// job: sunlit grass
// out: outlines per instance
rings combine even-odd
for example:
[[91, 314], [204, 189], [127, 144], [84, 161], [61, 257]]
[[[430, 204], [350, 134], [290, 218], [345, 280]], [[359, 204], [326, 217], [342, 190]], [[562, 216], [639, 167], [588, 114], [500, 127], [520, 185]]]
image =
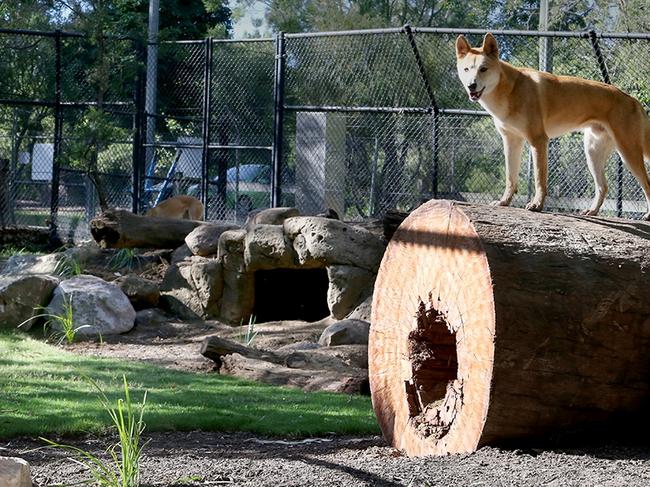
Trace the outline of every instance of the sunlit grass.
[[145, 419], [147, 431], [190, 430], [217, 431], [246, 431], [263, 434], [298, 437], [327, 434], [375, 434], [379, 431], [368, 397], [325, 393], [306, 393], [296, 389], [274, 387], [214, 374], [182, 372], [137, 362], [113, 360], [76, 355], [19, 334], [0, 333], [0, 437], [27, 436], [43, 436], [64, 433], [101, 432], [107, 428], [109, 421], [92, 387], [82, 376], [93, 378], [112, 401], [119, 396], [123, 388], [122, 375], [127, 377], [134, 401], [140, 401], [147, 390], [147, 411]]

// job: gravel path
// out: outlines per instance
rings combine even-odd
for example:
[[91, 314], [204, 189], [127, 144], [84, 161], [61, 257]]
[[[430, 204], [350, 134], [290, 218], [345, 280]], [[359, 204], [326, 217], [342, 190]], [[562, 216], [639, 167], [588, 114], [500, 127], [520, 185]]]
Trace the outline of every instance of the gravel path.
[[[650, 486], [650, 450], [628, 446], [600, 446], [585, 450], [506, 450], [484, 448], [473, 454], [431, 458], [408, 458], [386, 445], [379, 437], [361, 438], [341, 437], [295, 441], [267, 439], [250, 435], [195, 432], [185, 433], [152, 433], [142, 466], [143, 487], [236, 485], [241, 486], [432, 486], [563, 486]], [[27, 439], [1, 443], [0, 455], [19, 455], [30, 462], [35, 480], [39, 486], [70, 485], [85, 478], [83, 469], [65, 458], [60, 451], [48, 449], [30, 451], [38, 444]], [[103, 447], [109, 440], [105, 438], [86, 438], [84, 442], [75, 443], [100, 455]]]

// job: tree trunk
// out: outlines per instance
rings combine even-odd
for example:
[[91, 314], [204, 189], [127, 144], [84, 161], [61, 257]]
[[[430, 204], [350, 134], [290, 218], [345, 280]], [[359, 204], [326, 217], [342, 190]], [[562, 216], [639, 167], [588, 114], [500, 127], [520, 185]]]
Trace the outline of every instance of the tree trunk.
[[642, 411], [650, 398], [650, 254], [650, 224], [644, 222], [527, 212], [519, 209], [475, 206], [445, 201], [430, 201], [411, 214], [396, 231], [385, 253], [375, 285], [369, 348], [369, 374], [374, 409], [387, 441], [411, 455], [425, 455], [470, 452], [483, 445], [538, 438], [572, 428], [587, 427]]
[[96, 242], [103, 248], [155, 248], [174, 249], [183, 244], [186, 236], [195, 228], [206, 223], [201, 221], [156, 217], [147, 217], [134, 214], [125, 210], [111, 210], [90, 221], [90, 231]]

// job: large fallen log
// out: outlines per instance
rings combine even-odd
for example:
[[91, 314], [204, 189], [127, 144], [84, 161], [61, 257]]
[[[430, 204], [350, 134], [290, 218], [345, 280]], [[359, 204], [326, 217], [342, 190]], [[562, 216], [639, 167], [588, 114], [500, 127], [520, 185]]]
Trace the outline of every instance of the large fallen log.
[[369, 375], [373, 406], [384, 435], [391, 444], [413, 456], [473, 451], [483, 445], [526, 440], [557, 434], [567, 428], [588, 429], [623, 416], [642, 413], [650, 398], [650, 224], [645, 222], [535, 213], [517, 209], [475, 206], [434, 200], [414, 211], [395, 232], [383, 259], [375, 285], [369, 347]]
[[205, 223], [201, 221], [156, 217], [147, 217], [135, 214], [125, 210], [111, 210], [90, 221], [90, 231], [95, 241], [103, 248], [176, 248], [183, 244], [185, 238], [194, 228]]

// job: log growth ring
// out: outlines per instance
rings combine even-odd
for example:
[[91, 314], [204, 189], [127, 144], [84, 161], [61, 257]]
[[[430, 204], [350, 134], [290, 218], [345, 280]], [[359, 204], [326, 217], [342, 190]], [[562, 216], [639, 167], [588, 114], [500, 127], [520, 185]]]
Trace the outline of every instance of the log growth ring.
[[494, 353], [495, 325], [495, 308], [490, 269], [485, 251], [473, 224], [458, 206], [448, 201], [430, 201], [413, 212], [402, 224], [394, 235], [381, 263], [373, 299], [369, 351], [369, 373], [373, 407], [385, 438], [394, 446], [413, 456], [471, 452], [478, 447], [488, 412]]

